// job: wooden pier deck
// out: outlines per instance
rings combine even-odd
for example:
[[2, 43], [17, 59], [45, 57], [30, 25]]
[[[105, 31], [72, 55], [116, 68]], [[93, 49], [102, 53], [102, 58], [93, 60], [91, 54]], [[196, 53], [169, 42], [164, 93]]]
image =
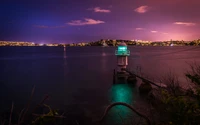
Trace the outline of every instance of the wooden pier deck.
[[153, 85], [160, 88], [166, 88], [166, 85], [162, 83], [158, 83], [152, 82], [152, 81], [148, 79], [143, 77], [131, 72], [127, 69], [122, 68], [121, 70], [126, 71], [128, 73], [129, 73], [130, 76], [133, 76], [138, 78], [142, 80], [143, 82], [152, 84]]

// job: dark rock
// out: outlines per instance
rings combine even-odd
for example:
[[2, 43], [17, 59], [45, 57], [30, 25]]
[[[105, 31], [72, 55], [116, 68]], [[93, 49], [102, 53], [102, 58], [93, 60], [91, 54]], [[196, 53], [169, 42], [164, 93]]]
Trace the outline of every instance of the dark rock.
[[127, 79], [128, 84], [129, 83], [133, 83], [134, 85], [137, 81], [137, 80], [135, 76], [129, 76]]
[[141, 94], [147, 94], [152, 90], [152, 86], [148, 83], [143, 83], [139, 86], [139, 90]]

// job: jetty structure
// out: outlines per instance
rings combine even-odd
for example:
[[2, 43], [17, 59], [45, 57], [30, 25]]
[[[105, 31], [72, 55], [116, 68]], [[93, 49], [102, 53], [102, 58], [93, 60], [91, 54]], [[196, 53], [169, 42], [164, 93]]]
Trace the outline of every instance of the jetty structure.
[[145, 85], [145, 87], [151, 85], [158, 87], [164, 88], [167, 86], [161, 83], [157, 83], [153, 82], [150, 80], [139, 75], [134, 73], [135, 72], [131, 72], [127, 69], [128, 63], [128, 56], [130, 56], [130, 50], [128, 50], [128, 48], [126, 44], [126, 43], [123, 42], [121, 43], [117, 46], [117, 50], [115, 50], [115, 54], [117, 58], [117, 72], [114, 68], [113, 77], [113, 84], [117, 83], [116, 82], [116, 80], [126, 80], [122, 82], [119, 83], [129, 83], [136, 84], [137, 80], [138, 77], [141, 81], [142, 79], [142, 84], [141, 84], [142, 86]]
[[115, 50], [115, 54], [117, 57], [117, 73], [120, 74], [124, 74], [125, 72], [126, 71], [122, 70], [122, 68], [126, 69], [128, 64], [128, 56], [130, 56], [130, 50], [127, 49], [127, 47], [126, 43], [122, 42], [122, 43], [118, 45], [116, 52]]
[[[123, 69], [127, 69], [128, 63], [128, 56], [130, 56], [130, 50], [128, 50], [128, 48], [125, 42], [120, 43], [117, 47], [117, 50], [115, 50], [115, 54], [117, 57], [117, 72], [114, 68], [113, 81], [113, 83], [115, 83], [117, 78], [117, 80], [121, 79], [126, 80], [128, 78], [129, 74], [130, 73], [128, 73]], [[136, 80], [136, 79], [137, 78], [133, 79]]]

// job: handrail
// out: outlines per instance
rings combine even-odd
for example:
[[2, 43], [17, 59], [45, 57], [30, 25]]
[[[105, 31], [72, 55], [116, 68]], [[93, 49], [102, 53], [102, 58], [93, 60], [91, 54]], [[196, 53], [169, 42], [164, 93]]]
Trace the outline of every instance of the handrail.
[[160, 88], [164, 88], [162, 86], [158, 85], [155, 83], [149, 80], [135, 74], [129, 71], [125, 68], [122, 68], [122, 70], [123, 70], [130, 74], [131, 75], [139, 78], [145, 82], [145, 81], [151, 84]]

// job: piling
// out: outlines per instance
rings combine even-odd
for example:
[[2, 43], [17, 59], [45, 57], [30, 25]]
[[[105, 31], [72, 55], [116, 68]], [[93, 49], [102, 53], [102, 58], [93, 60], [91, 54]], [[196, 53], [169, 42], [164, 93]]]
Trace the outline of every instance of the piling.
[[115, 70], [114, 68], [113, 73], [113, 84], [117, 83], [116, 82], [116, 78], [114, 77], [116, 77]]

